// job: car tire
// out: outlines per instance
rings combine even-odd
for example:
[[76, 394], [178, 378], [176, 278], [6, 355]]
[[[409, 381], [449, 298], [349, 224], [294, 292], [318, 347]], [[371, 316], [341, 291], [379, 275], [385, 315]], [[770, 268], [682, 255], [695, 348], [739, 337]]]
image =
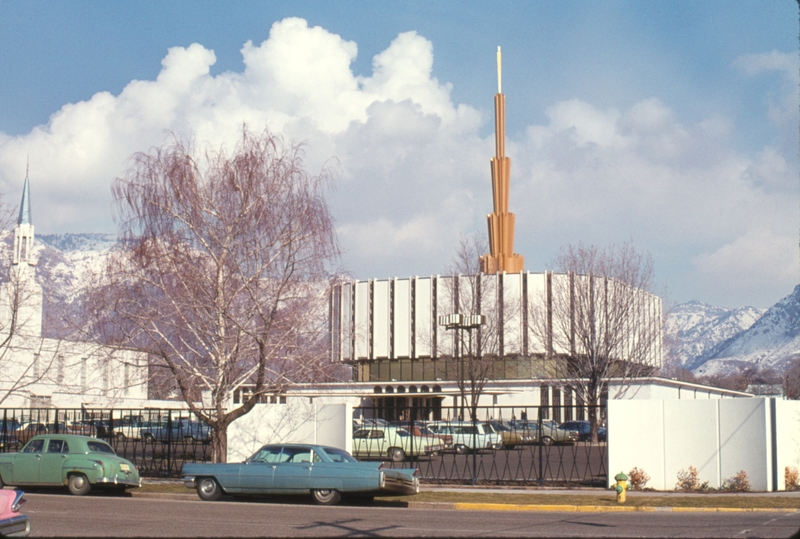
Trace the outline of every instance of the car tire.
[[542, 444], [546, 446], [550, 446], [553, 444], [553, 440], [552, 438], [548, 436], [544, 436], [542, 439]]
[[126, 437], [124, 433], [117, 433], [115, 436], [116, 440], [120, 442], [124, 442], [126, 439]]
[[196, 491], [201, 500], [206, 501], [217, 501], [222, 495], [222, 490], [217, 481], [211, 477], [205, 477], [196, 480]]
[[4, 484], [1, 476], [0, 479], [0, 489], [3, 489], [4, 488]]
[[77, 496], [81, 496], [87, 494], [91, 489], [91, 485], [85, 475], [81, 474], [74, 474], [69, 477], [68, 484], [69, 492], [73, 495]]
[[154, 436], [150, 433], [145, 433], [142, 438], [145, 443], [151, 443], [155, 442], [155, 440]]
[[395, 448], [389, 448], [388, 455], [389, 459], [393, 462], [402, 462], [405, 460], [406, 456], [402, 448]]
[[468, 450], [467, 446], [463, 444], [457, 444], [454, 446], [454, 450], [456, 454], [466, 454]]
[[319, 505], [336, 505], [341, 499], [341, 493], [334, 489], [316, 489], [312, 491], [312, 497], [315, 503]]
[[505, 445], [504, 447], [509, 450], [513, 450], [516, 446], [515, 444], [510, 444], [512, 445]]

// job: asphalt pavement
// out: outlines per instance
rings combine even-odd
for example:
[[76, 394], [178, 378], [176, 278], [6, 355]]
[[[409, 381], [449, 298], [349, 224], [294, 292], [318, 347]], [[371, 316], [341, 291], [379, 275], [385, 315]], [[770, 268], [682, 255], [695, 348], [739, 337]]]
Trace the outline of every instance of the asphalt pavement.
[[[786, 508], [766, 509], [762, 507], [725, 508], [703, 507], [673, 507], [666, 505], [660, 505], [656, 507], [642, 506], [606, 506], [562, 504], [543, 505], [522, 503], [518, 504], [511, 504], [447, 502], [417, 502], [410, 498], [403, 500], [409, 508], [424, 509], [445, 509], [517, 511], [634, 512], [760, 512], [771, 511], [787, 513], [800, 512], [800, 509]], [[539, 487], [508, 487], [504, 488], [475, 486], [447, 487], [422, 484], [421, 489], [425, 492], [477, 493], [486, 494], [521, 495], [539, 494], [573, 496], [578, 495], [608, 498], [614, 495], [614, 491], [610, 489], [593, 488], [555, 489]], [[775, 492], [745, 492], [731, 493], [713, 492], [714, 496], [749, 498], [800, 498], [800, 491], [779, 491]], [[710, 494], [676, 491], [629, 491], [625, 494], [630, 498], [643, 497], [702, 497]], [[186, 494], [176, 493], [132, 492], [132, 497], [193, 500], [198, 496], [188, 488]], [[183, 484], [176, 480], [153, 480], [143, 479], [144, 484]]]

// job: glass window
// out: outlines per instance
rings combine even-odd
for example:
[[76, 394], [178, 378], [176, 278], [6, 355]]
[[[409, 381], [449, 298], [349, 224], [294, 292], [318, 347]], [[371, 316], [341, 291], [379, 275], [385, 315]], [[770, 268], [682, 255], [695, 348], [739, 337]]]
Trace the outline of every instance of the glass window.
[[55, 439], [51, 439], [48, 444], [47, 453], [69, 453], [68, 444], [63, 440]]
[[265, 462], [269, 463], [280, 462], [281, 448], [280, 446], [264, 446], [246, 461], [249, 462]]
[[44, 443], [44, 439], [35, 439], [37, 440], [32, 440], [23, 448], [22, 453], [40, 453], [43, 451]]
[[335, 462], [345, 463], [346, 462], [356, 462], [358, 461], [345, 451], [337, 448], [325, 447], [324, 449], [328, 456]]
[[114, 450], [107, 444], [102, 442], [92, 441], [88, 441], [87, 446], [90, 452], [95, 452], [115, 454]]

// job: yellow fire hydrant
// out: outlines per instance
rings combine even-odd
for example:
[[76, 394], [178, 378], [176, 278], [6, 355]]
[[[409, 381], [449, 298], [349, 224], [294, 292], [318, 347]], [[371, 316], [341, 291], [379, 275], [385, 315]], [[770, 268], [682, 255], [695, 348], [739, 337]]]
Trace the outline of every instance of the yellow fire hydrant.
[[628, 482], [628, 476], [621, 472], [614, 477], [617, 482], [615, 487], [616, 493], [616, 501], [619, 503], [625, 503], [626, 499], [626, 491], [629, 487]]

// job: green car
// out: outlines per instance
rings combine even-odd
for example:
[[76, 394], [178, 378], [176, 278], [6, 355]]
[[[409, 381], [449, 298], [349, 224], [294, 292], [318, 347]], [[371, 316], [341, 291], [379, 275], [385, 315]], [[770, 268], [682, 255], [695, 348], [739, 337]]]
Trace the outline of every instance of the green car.
[[78, 435], [48, 434], [33, 437], [25, 444], [20, 452], [0, 454], [0, 489], [5, 485], [20, 486], [66, 486], [73, 495], [85, 495], [94, 487], [122, 490], [141, 486], [138, 470], [132, 463], [116, 455], [112, 447], [100, 439]]

